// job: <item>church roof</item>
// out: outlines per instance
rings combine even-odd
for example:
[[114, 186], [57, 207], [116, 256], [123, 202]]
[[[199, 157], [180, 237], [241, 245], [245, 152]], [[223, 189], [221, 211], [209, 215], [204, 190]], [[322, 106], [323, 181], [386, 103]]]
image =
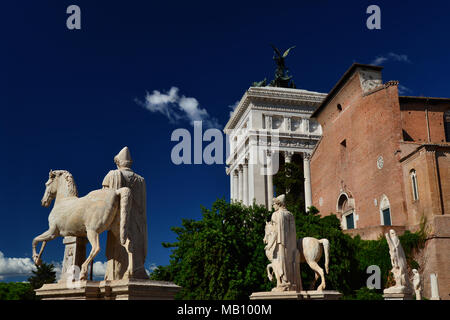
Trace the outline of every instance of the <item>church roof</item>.
[[384, 68], [381, 66], [369, 65], [367, 64], [353, 63], [347, 70], [331, 90], [325, 98], [320, 105], [314, 112], [311, 116], [312, 117], [317, 117], [318, 115], [332, 98], [337, 94], [342, 87], [353, 74], [356, 70], [357, 68], [361, 68], [370, 69], [377, 71], [380, 71]]

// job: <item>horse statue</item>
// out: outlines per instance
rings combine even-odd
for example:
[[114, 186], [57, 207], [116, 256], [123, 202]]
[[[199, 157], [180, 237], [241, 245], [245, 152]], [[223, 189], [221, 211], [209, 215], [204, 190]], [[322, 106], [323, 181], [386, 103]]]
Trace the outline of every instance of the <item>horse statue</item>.
[[[329, 241], [326, 239], [318, 239], [310, 237], [297, 239], [298, 258], [296, 260], [302, 263], [306, 262], [315, 273], [315, 278], [310, 288], [313, 289], [319, 277], [321, 278], [321, 283], [317, 289], [319, 291], [323, 291], [326, 287], [324, 271], [318, 264], [324, 252], [325, 254], [325, 268], [327, 275], [329, 271]], [[277, 281], [277, 285], [281, 283], [281, 277], [283, 273], [281, 262], [275, 253], [277, 235], [275, 225], [271, 222], [266, 222], [264, 242], [266, 244], [265, 249], [266, 255], [270, 262], [266, 268], [269, 280], [272, 281], [274, 275]]]
[[[48, 218], [49, 224], [49, 230], [34, 238], [32, 243], [33, 255], [33, 260], [36, 265], [42, 264], [41, 256], [47, 242], [54, 239], [59, 236], [66, 237], [64, 236], [86, 237], [92, 247], [91, 251], [88, 257], [82, 265], [80, 275], [80, 280], [85, 280], [88, 266], [100, 250], [99, 238], [99, 234], [110, 229], [114, 221], [120, 220], [120, 240], [130, 258], [131, 254], [128, 249], [129, 241], [125, 232], [125, 226], [131, 203], [131, 192], [129, 188], [125, 187], [117, 190], [107, 189], [95, 190], [83, 197], [79, 198], [76, 186], [72, 176], [67, 170], [50, 170], [48, 179], [44, 195], [41, 201], [42, 206], [49, 207], [54, 198], [55, 204]], [[130, 276], [132, 272], [132, 260], [131, 258], [125, 275]], [[36, 247], [39, 242], [42, 242], [41, 248], [38, 255], [36, 252]]]
[[302, 263], [306, 262], [309, 266], [315, 273], [315, 277], [313, 282], [311, 285], [311, 290], [313, 290], [316, 282], [319, 277], [319, 275], [321, 279], [321, 283], [317, 289], [319, 291], [324, 290], [326, 286], [324, 274], [324, 270], [318, 265], [323, 253], [325, 253], [325, 268], [327, 275], [329, 272], [329, 241], [326, 239], [318, 239], [311, 237], [305, 237], [297, 240], [297, 247], [299, 251], [300, 255], [300, 262]]

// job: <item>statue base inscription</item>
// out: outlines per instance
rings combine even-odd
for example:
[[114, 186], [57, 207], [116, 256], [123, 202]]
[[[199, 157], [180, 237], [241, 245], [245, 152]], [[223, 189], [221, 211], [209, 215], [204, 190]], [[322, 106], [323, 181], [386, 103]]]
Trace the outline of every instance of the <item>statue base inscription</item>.
[[135, 279], [122, 279], [124, 280], [102, 281], [80, 281], [74, 282], [69, 286], [64, 282], [46, 284], [39, 289], [35, 290], [37, 295], [43, 300], [173, 300], [176, 294], [180, 291], [180, 287], [171, 282], [147, 280]]
[[249, 300], [338, 300], [342, 297], [342, 293], [335, 291], [331, 290], [327, 290], [319, 291], [316, 290], [312, 291], [299, 291], [301, 292], [294, 291], [290, 291], [278, 292], [274, 291], [266, 292], [258, 292], [252, 293]]

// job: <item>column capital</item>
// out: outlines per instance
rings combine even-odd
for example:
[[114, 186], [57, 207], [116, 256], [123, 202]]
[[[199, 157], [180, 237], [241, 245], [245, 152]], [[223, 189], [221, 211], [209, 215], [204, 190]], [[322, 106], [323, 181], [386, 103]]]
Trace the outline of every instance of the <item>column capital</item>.
[[303, 156], [304, 160], [308, 160], [309, 161], [311, 157], [311, 154], [307, 152], [303, 152]]

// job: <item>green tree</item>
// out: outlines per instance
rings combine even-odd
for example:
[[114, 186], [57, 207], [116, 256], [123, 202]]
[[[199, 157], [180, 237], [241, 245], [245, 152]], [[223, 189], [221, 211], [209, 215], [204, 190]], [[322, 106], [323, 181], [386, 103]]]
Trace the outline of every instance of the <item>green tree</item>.
[[272, 285], [268, 280], [266, 274], [267, 260], [262, 239], [266, 222], [271, 215], [264, 207], [255, 205], [249, 207], [245, 207], [239, 204], [230, 204], [221, 198], [213, 204], [211, 209], [202, 208], [202, 220], [198, 221], [183, 219], [182, 226], [171, 228], [177, 235], [177, 242], [169, 244], [162, 244], [167, 248], [172, 248], [170, 265], [165, 267], [158, 267], [152, 274], [150, 278], [160, 280], [173, 281], [183, 288], [177, 297], [185, 299], [248, 299], [251, 292], [271, 290]]
[[33, 276], [29, 277], [28, 280], [30, 284], [33, 289], [37, 289], [41, 288], [44, 284], [48, 283], [52, 283], [56, 282], [56, 273], [54, 270], [54, 264], [49, 264], [43, 263], [39, 266], [37, 266], [36, 270], [32, 270]]
[[5, 283], [7, 282], [0, 282], [0, 300], [35, 300], [35, 295], [33, 289], [29, 283], [14, 282]]

